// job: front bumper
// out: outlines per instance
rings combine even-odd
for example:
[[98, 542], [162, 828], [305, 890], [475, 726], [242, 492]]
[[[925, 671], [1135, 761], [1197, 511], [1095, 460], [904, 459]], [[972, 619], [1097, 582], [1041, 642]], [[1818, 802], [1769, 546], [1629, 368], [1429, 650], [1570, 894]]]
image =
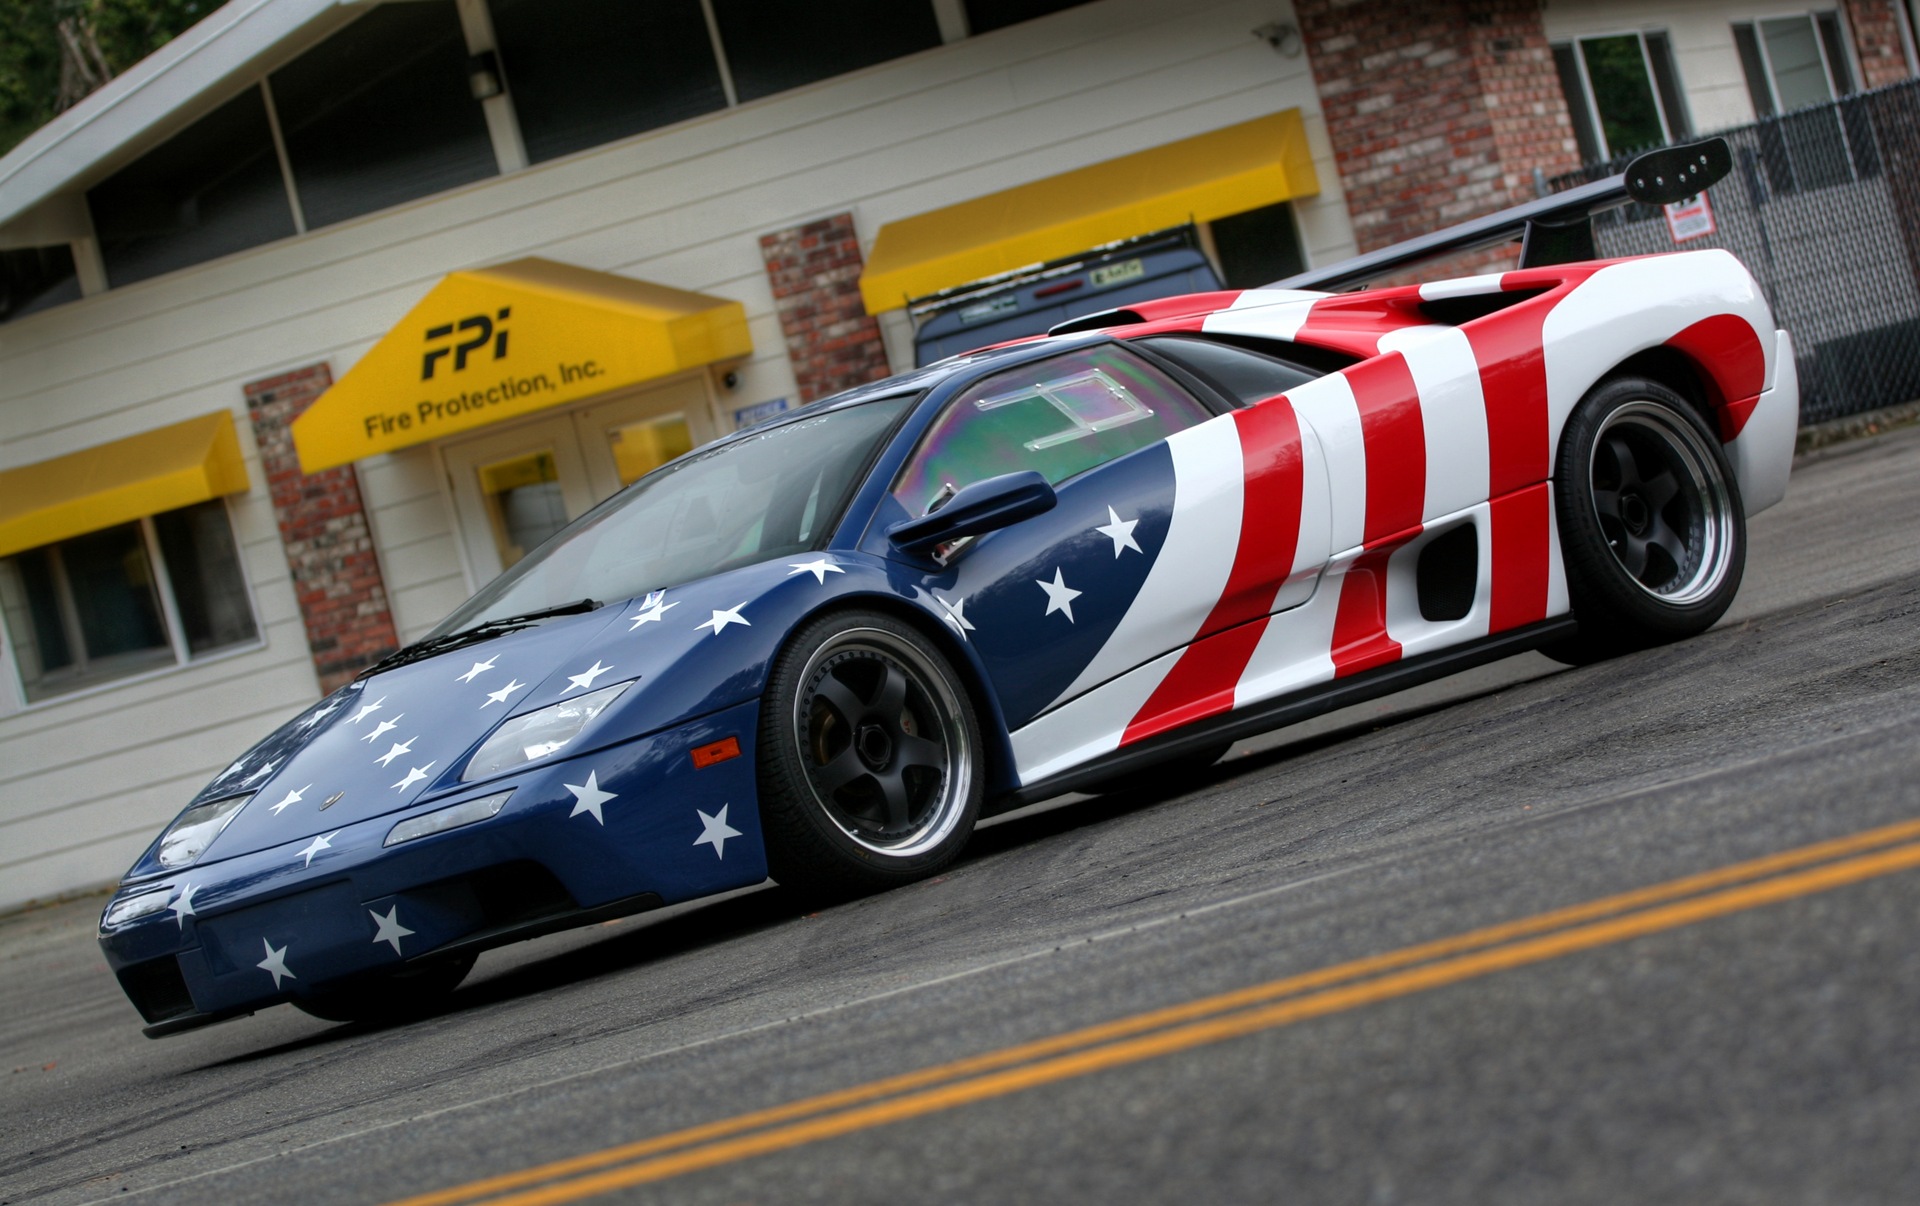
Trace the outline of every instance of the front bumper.
[[[759, 883], [766, 875], [753, 774], [757, 700], [650, 736], [458, 790], [343, 828], [307, 863], [304, 839], [124, 886], [116, 901], [167, 886], [173, 905], [186, 897], [191, 911], [169, 908], [100, 932], [104, 955], [155, 1037], [206, 1024], [422, 960], [512, 941], [576, 924]], [[381, 844], [400, 820], [509, 788], [514, 793], [492, 819], [392, 847]], [[739, 742], [740, 756], [695, 768], [690, 752], [731, 737]], [[580, 804], [591, 771], [593, 810]]]

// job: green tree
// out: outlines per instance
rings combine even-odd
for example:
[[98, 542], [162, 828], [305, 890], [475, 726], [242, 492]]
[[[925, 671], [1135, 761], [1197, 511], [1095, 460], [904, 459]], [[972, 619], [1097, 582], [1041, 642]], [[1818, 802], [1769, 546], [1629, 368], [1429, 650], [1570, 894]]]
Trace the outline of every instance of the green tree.
[[0, 0], [0, 155], [6, 152], [64, 109], [154, 51], [212, 10], [214, 0]]

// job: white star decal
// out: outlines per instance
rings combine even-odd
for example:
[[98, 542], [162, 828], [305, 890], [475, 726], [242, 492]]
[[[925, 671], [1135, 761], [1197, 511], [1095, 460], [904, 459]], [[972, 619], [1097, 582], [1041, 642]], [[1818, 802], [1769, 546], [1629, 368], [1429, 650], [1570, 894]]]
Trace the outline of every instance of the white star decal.
[[430, 762], [424, 766], [411, 768], [406, 776], [400, 781], [392, 785], [393, 790], [402, 791], [413, 784], [427, 778], [427, 772], [438, 763]]
[[197, 889], [195, 885], [189, 883], [184, 885], [175, 900], [168, 906], [175, 915], [179, 928], [184, 929], [184, 919], [189, 916], [197, 916], [193, 906], [193, 896]]
[[946, 613], [943, 618], [965, 639], [964, 632], [975, 631], [975, 626], [964, 617], [965, 597], [959, 597], [950, 601], [933, 594], [933, 598]]
[[790, 563], [790, 577], [800, 573], [813, 573], [823, 586], [827, 573], [845, 573], [844, 569], [821, 557], [810, 562], [798, 563]]
[[713, 610], [710, 620], [697, 625], [696, 628], [711, 628], [714, 634], [718, 635], [728, 624], [739, 624], [745, 626], [752, 626], [738, 612], [747, 604], [743, 603], [726, 610]]
[[403, 955], [400, 939], [416, 932], [402, 926], [397, 919], [398, 907], [396, 903], [385, 916], [369, 909], [370, 915], [377, 923], [377, 931], [372, 941], [376, 944], [384, 941], [390, 943], [396, 955]]
[[457, 678], [456, 682], [469, 683], [480, 674], [494, 667], [498, 655], [483, 662], [475, 662], [470, 670]]
[[386, 697], [384, 694], [381, 698], [369, 704], [365, 704], [349, 719], [348, 723], [356, 725], [366, 717], [375, 711], [379, 710]]
[[1050, 615], [1057, 611], [1064, 613], [1070, 622], [1075, 622], [1071, 606], [1072, 600], [1080, 596], [1083, 592], [1068, 587], [1064, 584], [1061, 571], [1057, 566], [1055, 576], [1051, 583], [1044, 581], [1036, 580], [1036, 584], [1044, 590], [1048, 597], [1048, 604], [1044, 615]]
[[601, 805], [610, 800], [617, 798], [616, 794], [599, 789], [597, 782], [597, 772], [591, 770], [584, 785], [562, 784], [566, 789], [574, 795], [576, 803], [569, 817], [577, 816], [587, 812], [598, 822], [604, 825]]
[[644, 624], [658, 622], [663, 618], [665, 611], [679, 605], [677, 601], [670, 603], [664, 601], [664, 592], [656, 592], [648, 596], [641, 609], [633, 616], [629, 631], [633, 631]]
[[703, 831], [693, 844], [697, 846], [701, 844], [711, 844], [718, 858], [724, 859], [724, 844], [727, 839], [742, 836], [742, 832], [727, 825], [727, 816], [730, 805], [723, 805], [716, 816], [711, 816], [696, 808], [696, 812], [702, 821]]
[[270, 807], [270, 811], [277, 816], [287, 807], [302, 800], [304, 792], [312, 787], [311, 783], [297, 790], [290, 790], [284, 798]]
[[244, 759], [231, 764], [218, 776], [216, 781], [227, 778], [235, 773], [243, 767]]
[[283, 978], [290, 979], [298, 977], [284, 964], [288, 947], [274, 948], [268, 940], [263, 937], [263, 946], [267, 957], [255, 966], [272, 974], [275, 990], [279, 989]]
[[405, 743], [394, 743], [388, 752], [376, 760], [376, 764], [384, 768], [394, 759], [404, 753], [410, 752], [415, 738], [408, 739]]
[[487, 696], [487, 702], [481, 705], [481, 710], [495, 703], [505, 703], [510, 695], [526, 686], [515, 679], [501, 689]]
[[1123, 551], [1129, 549], [1136, 552], [1144, 552], [1133, 536], [1134, 529], [1140, 521], [1136, 519], [1123, 521], [1109, 504], [1108, 508], [1110, 523], [1093, 529], [1108, 537], [1113, 541], [1115, 558], [1119, 558]]
[[405, 713], [397, 715], [392, 721], [380, 721], [375, 728], [362, 738], [363, 742], [372, 743], [381, 736], [397, 727], [397, 720], [404, 718]]
[[265, 778], [270, 775], [277, 764], [273, 761], [270, 760], [240, 782], [243, 786]]
[[305, 858], [304, 866], [310, 867], [312, 859], [316, 854], [322, 850], [330, 848], [331, 839], [341, 831], [336, 830], [324, 835], [316, 836], [309, 845], [300, 852]]
[[326, 707], [311, 714], [301, 723], [301, 728], [309, 728], [315, 725], [337, 710], [341, 705], [341, 701], [336, 700]]
[[562, 694], [578, 689], [583, 690], [589, 689], [596, 678], [612, 669], [611, 666], [603, 665], [597, 658], [593, 665], [579, 674], [569, 677], [569, 686]]

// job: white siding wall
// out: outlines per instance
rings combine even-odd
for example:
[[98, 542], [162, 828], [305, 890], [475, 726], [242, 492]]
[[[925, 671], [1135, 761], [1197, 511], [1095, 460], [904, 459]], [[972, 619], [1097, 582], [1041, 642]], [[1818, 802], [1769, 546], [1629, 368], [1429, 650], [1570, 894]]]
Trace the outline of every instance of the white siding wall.
[[[740, 300], [747, 308], [755, 350], [726, 406], [796, 393], [757, 244], [762, 233], [849, 209], [868, 247], [883, 222], [1294, 106], [1305, 110], [1323, 192], [1296, 205], [1311, 263], [1351, 254], [1353, 242], [1306, 58], [1283, 58], [1249, 31], [1290, 13], [1284, 0], [1106, 0], [84, 300], [0, 327], [0, 467], [29, 463], [226, 406], [245, 429], [242, 384], [324, 359], [339, 377], [446, 272], [533, 254]], [[251, 494], [234, 500], [234, 516], [262, 616], [264, 649], [0, 717], [0, 906], [112, 880], [209, 775], [318, 692], [257, 457]], [[468, 594], [434, 450], [422, 447], [362, 462], [359, 474], [401, 636], [416, 637]], [[902, 323], [886, 321], [889, 346], [902, 360]]]
[[1562, 43], [1578, 37], [1637, 31], [1666, 30], [1671, 36], [1677, 69], [1695, 130], [1703, 134], [1756, 120], [1731, 28], [1733, 23], [1840, 7], [1837, 0], [1807, 4], [1775, 0], [1649, 0], [1557, 0], [1545, 7], [1544, 22], [1549, 40]]

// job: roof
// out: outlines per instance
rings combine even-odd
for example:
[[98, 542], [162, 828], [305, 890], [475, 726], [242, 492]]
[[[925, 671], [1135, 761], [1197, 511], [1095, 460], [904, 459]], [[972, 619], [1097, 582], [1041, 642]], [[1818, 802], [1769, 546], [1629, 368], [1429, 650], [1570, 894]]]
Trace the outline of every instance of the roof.
[[243, 85], [288, 58], [289, 46], [306, 47], [364, 12], [369, 5], [345, 0], [232, 0], [57, 117], [0, 158], [0, 245], [67, 241], [82, 232], [65, 229], [58, 214], [36, 213], [47, 201], [84, 190], [226, 100]]

